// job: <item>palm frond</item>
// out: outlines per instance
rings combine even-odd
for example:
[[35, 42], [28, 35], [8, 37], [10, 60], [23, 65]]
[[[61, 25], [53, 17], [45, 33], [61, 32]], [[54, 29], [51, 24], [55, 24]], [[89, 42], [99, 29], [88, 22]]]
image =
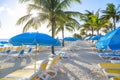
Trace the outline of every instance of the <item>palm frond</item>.
[[20, 3], [25, 3], [31, 1], [29, 0], [19, 0]]
[[50, 21], [47, 25], [47, 28], [50, 28], [51, 27], [51, 23]]
[[69, 16], [77, 17], [81, 17], [83, 14], [79, 12], [67, 11], [65, 11], [65, 14]]
[[28, 13], [32, 11], [32, 10], [41, 11], [43, 8], [40, 6], [33, 4], [29, 4], [27, 8], [27, 11]]
[[31, 16], [31, 14], [28, 14], [24, 16], [19, 19], [16, 24], [19, 25], [20, 25], [29, 20]]
[[100, 8], [99, 8], [96, 13], [96, 14], [94, 15], [99, 16]]
[[25, 25], [23, 29], [23, 32], [27, 32], [26, 31], [30, 29], [28, 28], [32, 28], [31, 27], [36, 30], [40, 27], [40, 22], [38, 21], [37, 23], [36, 18], [31, 18]]
[[68, 7], [70, 7], [70, 2], [72, 1], [68, 0], [64, 0], [59, 4], [58, 8], [60, 9], [64, 9]]
[[41, 12], [41, 13], [38, 14], [39, 18], [38, 16], [40, 22], [45, 23], [45, 21], [50, 19], [50, 18], [49, 14], [46, 14]]
[[31, 0], [32, 2], [33, 3], [37, 5], [44, 5], [44, 3], [47, 3], [45, 2], [49, 0]]
[[69, 24], [68, 24], [65, 26], [69, 26], [65, 28], [70, 32], [71, 32], [75, 31], [74, 27]]
[[55, 34], [58, 34], [62, 29], [63, 31], [63, 26], [60, 26], [56, 29]]
[[80, 26], [80, 23], [75, 19], [73, 18], [69, 18], [71, 23], [75, 25], [73, 25], [77, 30]]
[[34, 19], [32, 19], [28, 21], [25, 25], [23, 29], [23, 32], [25, 32], [32, 26], [33, 20]]

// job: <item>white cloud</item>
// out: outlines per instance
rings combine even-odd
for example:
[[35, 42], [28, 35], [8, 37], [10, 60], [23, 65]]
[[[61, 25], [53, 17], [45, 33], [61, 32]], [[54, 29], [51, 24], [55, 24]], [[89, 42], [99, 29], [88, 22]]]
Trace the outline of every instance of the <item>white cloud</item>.
[[22, 5], [18, 4], [14, 4], [13, 3], [14, 7], [12, 7], [8, 5], [4, 5], [0, 7], [0, 20], [2, 25], [1, 26], [0, 30], [1, 34], [0, 35], [0, 39], [8, 38], [6, 39], [8, 39], [13, 36], [17, 34], [23, 33], [22, 32], [22, 27], [21, 26], [17, 26], [15, 25], [17, 21], [21, 16], [25, 15], [26, 11], [25, 13], [26, 9], [25, 11], [26, 8]]
[[1, 6], [3, 7], [0, 7], [0, 15], [4, 10], [5, 12], [5, 7]]
[[15, 13], [12, 9], [8, 8], [6, 8], [7, 13], [12, 16], [16, 15], [15, 14]]
[[[16, 35], [22, 33], [23, 26], [17, 26], [15, 25], [18, 19], [23, 16], [27, 13], [26, 10], [26, 5], [18, 3], [17, 4], [13, 4], [14, 6], [15, 7], [8, 6], [10, 5], [5, 5], [0, 7], [0, 19], [2, 23], [2, 28], [1, 26], [0, 31], [1, 35], [0, 33], [0, 39], [7, 39], [11, 38], [11, 37]], [[28, 31], [30, 32], [34, 31], [34, 32], [38, 31], [42, 33], [45, 33], [51, 35], [51, 32], [48, 32], [49, 29], [46, 29], [46, 22], [45, 24], [40, 26], [42, 27], [37, 30], [33, 30], [32, 28]], [[67, 34], [66, 32], [65, 36], [69, 36], [68, 32]], [[60, 36], [62, 35], [60, 34], [59, 34]]]
[[5, 6], [1, 6], [0, 9], [0, 13], [1, 15], [4, 14], [5, 11], [8, 15], [13, 16], [14, 16], [15, 13], [14, 12], [11, 8]]

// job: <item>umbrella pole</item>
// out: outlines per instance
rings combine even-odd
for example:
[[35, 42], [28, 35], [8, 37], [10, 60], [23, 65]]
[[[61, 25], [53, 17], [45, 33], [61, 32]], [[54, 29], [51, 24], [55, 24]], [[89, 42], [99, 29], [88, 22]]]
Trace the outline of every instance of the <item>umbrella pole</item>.
[[54, 46], [51, 47], [52, 51], [52, 54], [56, 54], [54, 52]]
[[34, 68], [34, 72], [36, 72], [36, 65], [37, 53], [37, 48], [38, 48], [36, 43], [36, 48], [35, 57]]

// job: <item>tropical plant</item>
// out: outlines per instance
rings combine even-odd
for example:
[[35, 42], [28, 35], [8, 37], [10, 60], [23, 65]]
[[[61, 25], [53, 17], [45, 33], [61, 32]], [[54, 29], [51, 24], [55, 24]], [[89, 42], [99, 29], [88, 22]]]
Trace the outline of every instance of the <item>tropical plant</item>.
[[76, 33], [75, 33], [72, 35], [76, 38], [82, 38], [82, 36], [80, 34]]
[[94, 12], [91, 12], [87, 10], [84, 10], [87, 12], [84, 14], [83, 15], [81, 18], [81, 20], [85, 23], [82, 25], [80, 25], [84, 27], [84, 30], [88, 29], [86, 30], [90, 31], [88, 30], [92, 31], [92, 36], [94, 32], [94, 28], [93, 24], [94, 26], [93, 19]]
[[112, 3], [108, 3], [110, 4], [107, 4], [106, 10], [102, 10], [103, 16], [102, 15], [103, 18], [111, 20], [112, 18], [113, 28], [114, 30], [116, 27], [116, 22], [119, 22], [120, 20], [120, 3], [117, 7]]
[[99, 14], [100, 9], [99, 9], [94, 13], [95, 12], [91, 12], [87, 10], [85, 11], [88, 13], [83, 14], [83, 18], [81, 20], [85, 21], [84, 22], [84, 24], [82, 26], [84, 27], [83, 30], [92, 31], [92, 35], [94, 35], [94, 31], [96, 31], [98, 36], [100, 34], [99, 31], [103, 28], [107, 28], [107, 27], [111, 25], [109, 24], [111, 24], [109, 20], [106, 19], [101, 17]]
[[103, 19], [99, 14], [99, 10], [101, 9], [98, 9], [96, 13], [92, 15], [91, 19], [92, 19], [93, 24], [94, 28], [97, 32], [97, 35], [100, 35], [99, 31], [101, 30], [99, 29], [105, 28], [109, 26], [110, 26], [110, 21], [106, 19]]
[[82, 14], [78, 12], [74, 12], [66, 11], [63, 13], [65, 13], [65, 17], [66, 18], [62, 19], [62, 22], [61, 20], [57, 21], [56, 25], [57, 24], [56, 30], [56, 34], [57, 34], [62, 31], [62, 38], [63, 38], [62, 42], [62, 46], [64, 46], [64, 35], [65, 29], [69, 31], [70, 32], [72, 32], [76, 30], [74, 29], [78, 29], [80, 25], [78, 21], [76, 19], [72, 18], [74, 14], [75, 18], [76, 16], [80, 16]]
[[[57, 20], [61, 20], [64, 16], [63, 15], [63, 9], [64, 9], [70, 6], [71, 2], [76, 1], [76, 2], [80, 2], [80, 0], [19, 0], [22, 2], [28, 2], [29, 5], [28, 6], [27, 11], [28, 9], [28, 14], [20, 18], [17, 23], [19, 25], [25, 22], [26, 23], [23, 30], [25, 31], [29, 29], [31, 27], [35, 28], [33, 29], [38, 29], [38, 28], [40, 25], [41, 24], [45, 22], [47, 22], [51, 24], [52, 37], [56, 36], [55, 35], [56, 23]], [[37, 11], [37, 16], [33, 17], [31, 13], [33, 10]], [[52, 45], [52, 52], [54, 55], [54, 48]]]

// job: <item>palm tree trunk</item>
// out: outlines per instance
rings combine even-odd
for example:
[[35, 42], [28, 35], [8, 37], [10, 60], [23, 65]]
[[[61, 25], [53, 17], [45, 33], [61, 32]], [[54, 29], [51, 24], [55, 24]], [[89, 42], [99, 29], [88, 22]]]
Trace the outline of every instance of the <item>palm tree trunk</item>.
[[63, 48], [64, 46], [64, 27], [62, 27], [62, 39], [63, 37], [62, 43]]
[[113, 21], [113, 28], [116, 29], [116, 22], [114, 18]]
[[99, 29], [97, 29], [97, 35], [99, 35]]
[[94, 28], [92, 28], [92, 37], [94, 33]]
[[[52, 27], [52, 36], [54, 39], [54, 28], [55, 22], [55, 18], [53, 18], [51, 19]], [[52, 51], [52, 54], [54, 54], [54, 46], [51, 47]]]

